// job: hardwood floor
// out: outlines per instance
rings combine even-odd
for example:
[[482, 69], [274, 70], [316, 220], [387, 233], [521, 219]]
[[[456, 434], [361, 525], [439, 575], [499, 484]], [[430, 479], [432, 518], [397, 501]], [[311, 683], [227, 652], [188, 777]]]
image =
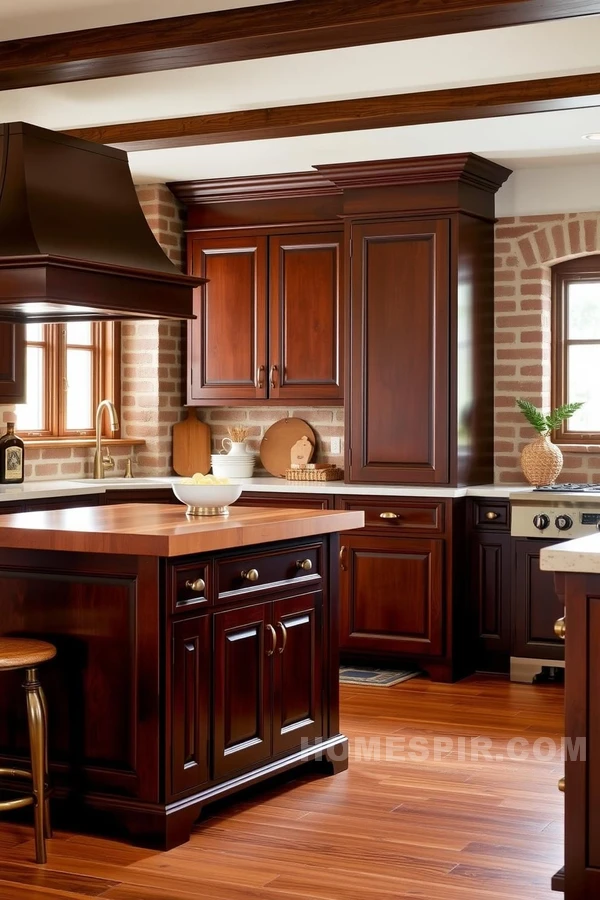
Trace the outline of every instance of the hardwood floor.
[[[433, 900], [551, 900], [550, 878], [562, 864], [563, 798], [556, 786], [563, 769], [560, 758], [535, 759], [532, 746], [540, 736], [559, 743], [562, 724], [562, 688], [553, 685], [525, 686], [494, 678], [475, 677], [450, 686], [418, 679], [390, 688], [342, 686], [342, 727], [351, 740], [350, 770], [329, 779], [308, 774], [220, 806], [196, 826], [191, 842], [167, 853], [156, 853], [103, 839], [59, 833], [48, 843], [48, 866], [36, 867], [31, 829], [4, 819], [0, 824], [0, 897], [4, 900], [81, 900], [95, 896], [115, 900], [301, 900], [403, 900], [409, 898]], [[519, 737], [529, 742], [527, 758], [507, 760], [507, 741]], [[422, 751], [413, 743], [413, 752], [422, 757], [429, 750], [429, 759], [400, 759], [414, 737], [428, 742]], [[471, 738], [489, 739], [480, 745], [479, 758], [471, 758]], [[486, 746], [493, 757], [504, 756], [503, 760], [481, 758]], [[538, 748], [547, 754], [547, 741]]]

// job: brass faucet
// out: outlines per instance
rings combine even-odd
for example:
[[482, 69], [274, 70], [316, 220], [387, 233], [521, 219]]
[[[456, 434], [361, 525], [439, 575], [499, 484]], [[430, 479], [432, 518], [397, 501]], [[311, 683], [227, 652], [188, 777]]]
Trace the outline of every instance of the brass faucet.
[[106, 457], [102, 456], [101, 435], [101, 430], [102, 414], [105, 407], [107, 409], [109, 416], [110, 427], [113, 432], [119, 429], [119, 422], [117, 413], [112, 401], [105, 399], [98, 404], [96, 412], [96, 419], [95, 438], [96, 442], [94, 459], [93, 476], [96, 479], [103, 478], [105, 469], [113, 469], [115, 465], [114, 459], [111, 457], [109, 449]]

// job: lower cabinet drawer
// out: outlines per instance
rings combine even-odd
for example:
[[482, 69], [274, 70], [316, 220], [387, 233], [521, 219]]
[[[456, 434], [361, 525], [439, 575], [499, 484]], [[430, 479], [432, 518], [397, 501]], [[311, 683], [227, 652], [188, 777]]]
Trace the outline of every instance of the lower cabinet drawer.
[[337, 497], [336, 505], [339, 509], [365, 511], [365, 529], [384, 531], [391, 533], [416, 532], [443, 533], [445, 528], [444, 503], [436, 500], [405, 500], [397, 498], [350, 497]]
[[239, 556], [218, 561], [216, 565], [217, 603], [225, 601], [234, 593], [239, 597], [239, 592], [263, 591], [270, 588], [280, 589], [290, 585], [308, 585], [319, 581], [322, 575], [322, 543], [315, 543], [295, 550], [287, 551], [275, 551], [258, 555]]
[[210, 605], [210, 563], [199, 562], [174, 565], [171, 569], [171, 613], [177, 613]]

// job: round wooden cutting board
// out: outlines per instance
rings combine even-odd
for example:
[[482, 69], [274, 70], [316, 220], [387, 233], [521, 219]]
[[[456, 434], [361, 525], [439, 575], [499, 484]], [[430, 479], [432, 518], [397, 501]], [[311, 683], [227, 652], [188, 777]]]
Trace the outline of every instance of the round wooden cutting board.
[[315, 436], [313, 430], [304, 420], [297, 418], [284, 418], [273, 424], [266, 432], [260, 445], [260, 457], [262, 464], [267, 471], [274, 476], [283, 477], [291, 463], [291, 450], [294, 444], [304, 436], [315, 446]]

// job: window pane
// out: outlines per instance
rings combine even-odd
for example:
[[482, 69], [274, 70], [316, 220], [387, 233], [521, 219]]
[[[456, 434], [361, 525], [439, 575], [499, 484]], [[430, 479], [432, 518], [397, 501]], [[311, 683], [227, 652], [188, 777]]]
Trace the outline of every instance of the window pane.
[[[28, 346], [26, 360], [27, 371], [26, 394], [26, 403], [16, 405], [18, 431], [42, 431], [45, 427], [44, 392], [44, 360], [45, 352], [43, 348]], [[30, 328], [39, 326], [26, 326]]]
[[42, 342], [44, 339], [44, 328], [43, 324], [36, 323], [34, 324], [26, 324], [26, 342]]
[[568, 288], [568, 298], [567, 313], [568, 317], [567, 332], [567, 338], [574, 340], [589, 340], [600, 339], [600, 282], [590, 282], [586, 283], [571, 283]]
[[92, 428], [92, 351], [83, 350], [67, 349], [67, 395], [66, 430], [87, 430]]
[[66, 324], [66, 332], [67, 344], [71, 345], [75, 344], [80, 345], [91, 345], [92, 341], [92, 326], [90, 322], [74, 322]]
[[568, 391], [567, 402], [584, 401], [585, 406], [566, 422], [567, 431], [600, 431], [600, 393], [597, 380], [596, 369], [599, 349], [598, 345], [582, 345], [573, 345], [568, 348], [567, 361], [567, 377]]

